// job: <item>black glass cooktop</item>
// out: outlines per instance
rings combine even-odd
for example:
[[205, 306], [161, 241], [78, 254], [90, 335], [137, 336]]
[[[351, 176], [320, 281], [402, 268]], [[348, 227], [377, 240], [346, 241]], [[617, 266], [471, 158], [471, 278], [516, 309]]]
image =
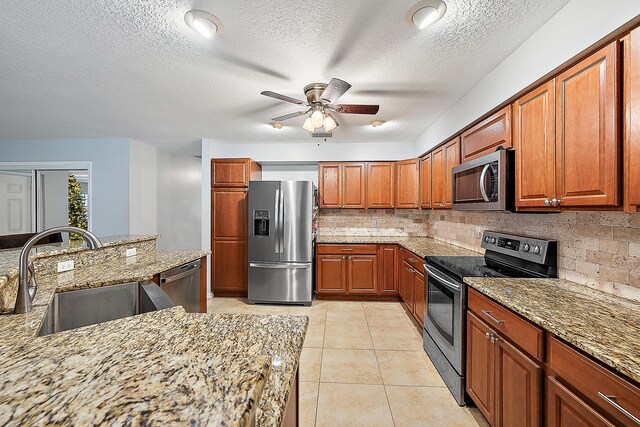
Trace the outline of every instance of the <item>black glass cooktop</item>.
[[503, 266], [494, 265], [488, 266], [484, 257], [480, 256], [475, 257], [457, 256], [429, 256], [424, 258], [427, 263], [456, 278], [461, 281], [465, 277], [492, 277], [496, 278], [517, 277], [532, 277], [525, 272], [516, 269]]

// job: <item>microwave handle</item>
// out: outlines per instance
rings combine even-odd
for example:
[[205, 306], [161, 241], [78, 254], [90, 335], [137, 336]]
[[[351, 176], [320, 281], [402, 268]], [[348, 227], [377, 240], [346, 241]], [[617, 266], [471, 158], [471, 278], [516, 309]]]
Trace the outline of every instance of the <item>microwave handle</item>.
[[490, 202], [491, 200], [485, 189], [486, 185], [486, 182], [487, 174], [491, 168], [491, 164], [486, 164], [483, 169], [480, 178], [480, 190], [483, 197], [486, 202]]

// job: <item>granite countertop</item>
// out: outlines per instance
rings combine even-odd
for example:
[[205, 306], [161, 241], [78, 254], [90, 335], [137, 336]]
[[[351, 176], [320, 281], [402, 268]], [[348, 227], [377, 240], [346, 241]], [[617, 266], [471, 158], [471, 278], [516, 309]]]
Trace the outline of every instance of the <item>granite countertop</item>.
[[255, 415], [259, 426], [280, 426], [295, 375], [308, 321], [307, 317], [230, 314], [189, 314], [180, 307], [168, 309], [47, 336], [14, 339], [6, 335], [11, 332], [4, 327], [0, 347], [0, 424], [5, 425], [205, 425], [248, 426]]
[[397, 244], [421, 257], [430, 256], [482, 256], [479, 253], [427, 237], [389, 236], [385, 236], [331, 235], [320, 235], [317, 240], [318, 244], [328, 243], [351, 244]]
[[595, 290], [563, 279], [465, 278], [465, 283], [524, 317], [542, 328], [547, 330], [577, 347], [602, 362], [640, 383], [640, 303]]

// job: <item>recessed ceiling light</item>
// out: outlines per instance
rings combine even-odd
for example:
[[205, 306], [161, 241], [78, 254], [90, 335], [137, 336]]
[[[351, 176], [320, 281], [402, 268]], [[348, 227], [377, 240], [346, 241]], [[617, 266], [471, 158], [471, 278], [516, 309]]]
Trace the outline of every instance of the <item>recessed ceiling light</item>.
[[409, 25], [419, 29], [423, 29], [441, 19], [444, 15], [447, 9], [445, 2], [441, 0], [422, 0], [409, 9], [406, 15], [406, 20]]
[[184, 18], [187, 25], [202, 36], [209, 39], [213, 37], [214, 34], [222, 32], [223, 28], [222, 21], [217, 17], [205, 11], [199, 10], [191, 10], [186, 13]]
[[383, 120], [375, 120], [371, 122], [371, 124], [374, 128], [382, 125], [386, 122]]
[[273, 128], [278, 129], [282, 129], [284, 127], [284, 123], [275, 121], [276, 122], [271, 122], [270, 124]]

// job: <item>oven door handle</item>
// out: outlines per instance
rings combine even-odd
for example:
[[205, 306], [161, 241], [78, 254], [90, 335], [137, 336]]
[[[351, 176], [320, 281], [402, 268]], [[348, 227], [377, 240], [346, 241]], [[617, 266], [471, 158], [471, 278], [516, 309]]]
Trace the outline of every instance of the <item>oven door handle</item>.
[[425, 270], [432, 276], [442, 283], [443, 285], [451, 290], [458, 292], [461, 290], [461, 286], [447, 279], [438, 273], [436, 273], [433, 269], [429, 268], [427, 264], [425, 262], [424, 266]]
[[493, 196], [493, 188], [491, 192], [491, 197], [488, 195], [485, 188], [486, 186], [486, 182], [487, 174], [491, 169], [492, 171], [492, 167], [490, 164], [486, 164], [483, 169], [481, 173], [480, 180], [480, 190], [484, 200], [487, 202], [491, 202], [491, 198]]

